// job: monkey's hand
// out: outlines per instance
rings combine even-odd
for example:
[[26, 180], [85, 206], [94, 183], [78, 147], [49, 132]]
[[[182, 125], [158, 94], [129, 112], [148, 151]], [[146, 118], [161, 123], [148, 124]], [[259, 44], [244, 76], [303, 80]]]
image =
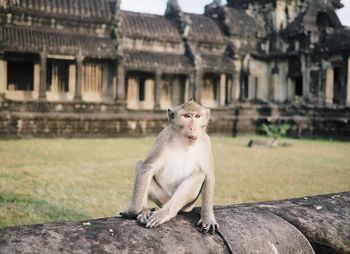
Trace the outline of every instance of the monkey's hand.
[[148, 228], [152, 228], [158, 226], [171, 219], [172, 217], [170, 213], [167, 209], [162, 208], [162, 209], [152, 212], [150, 217], [147, 219], [145, 227]]
[[136, 219], [138, 223], [142, 224], [142, 225], [146, 224], [150, 217], [152, 213], [152, 210], [147, 208], [143, 208], [143, 209], [139, 215], [138, 215]]
[[219, 226], [214, 217], [213, 215], [211, 218], [203, 217], [198, 221], [197, 225], [201, 227], [201, 231], [205, 233], [209, 232], [213, 234], [214, 233], [219, 229]]

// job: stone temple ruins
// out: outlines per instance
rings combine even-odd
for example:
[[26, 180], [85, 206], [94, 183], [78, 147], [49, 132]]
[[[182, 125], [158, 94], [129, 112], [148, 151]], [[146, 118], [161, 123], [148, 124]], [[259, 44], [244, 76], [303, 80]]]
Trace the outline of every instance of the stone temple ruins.
[[0, 136], [93, 136], [143, 135], [156, 132], [166, 125], [166, 109], [192, 98], [212, 110], [211, 132], [233, 133], [258, 132], [260, 124], [288, 122], [294, 126], [289, 134], [296, 136], [322, 136], [336, 138], [350, 138], [350, 28], [342, 25], [335, 11], [343, 7], [341, 0], [228, 0], [226, 5], [219, 0], [214, 0], [205, 7], [203, 14], [184, 13], [176, 0], [168, 0], [164, 15], [158, 15], [125, 11], [120, 8], [121, 0], [0, 0]]

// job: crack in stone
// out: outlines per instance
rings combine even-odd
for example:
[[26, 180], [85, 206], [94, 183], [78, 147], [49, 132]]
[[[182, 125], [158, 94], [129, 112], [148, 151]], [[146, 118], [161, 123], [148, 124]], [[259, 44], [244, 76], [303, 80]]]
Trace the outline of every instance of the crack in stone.
[[216, 229], [216, 232], [219, 237], [220, 237], [227, 248], [230, 254], [233, 254], [233, 252], [232, 248], [230, 244], [225, 238], [223, 234], [221, 233], [219, 229]]

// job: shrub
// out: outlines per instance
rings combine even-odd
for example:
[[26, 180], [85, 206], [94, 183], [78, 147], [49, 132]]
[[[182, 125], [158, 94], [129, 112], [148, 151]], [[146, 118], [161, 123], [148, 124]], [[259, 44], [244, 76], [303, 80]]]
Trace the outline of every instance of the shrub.
[[288, 131], [291, 127], [291, 125], [286, 123], [282, 123], [284, 124], [270, 124], [272, 125], [262, 124], [262, 126], [260, 128], [261, 131], [268, 136], [276, 140], [280, 139], [282, 137], [286, 136], [286, 135]]

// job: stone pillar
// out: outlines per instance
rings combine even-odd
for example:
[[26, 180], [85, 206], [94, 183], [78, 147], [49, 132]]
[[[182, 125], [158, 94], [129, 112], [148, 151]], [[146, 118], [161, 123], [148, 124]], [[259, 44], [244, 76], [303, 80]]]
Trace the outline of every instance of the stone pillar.
[[349, 106], [350, 106], [350, 56], [349, 56], [348, 61], [347, 76], [346, 91], [347, 91], [346, 94], [347, 92], [346, 97], [346, 105]]
[[5, 97], [5, 95], [7, 88], [6, 89], [7, 83], [7, 61], [4, 61], [6, 60], [0, 58], [0, 100]]
[[47, 57], [46, 52], [42, 52], [40, 55], [40, 75], [39, 92], [39, 99], [46, 99], [47, 80]]
[[279, 80], [278, 73], [272, 73], [272, 85], [270, 87], [269, 92], [272, 94], [269, 94], [269, 100], [274, 101], [274, 102], [278, 101], [278, 96]]
[[188, 89], [189, 87], [188, 94], [188, 99], [195, 99], [195, 90], [196, 76], [195, 72], [192, 72], [189, 77], [188, 84]]
[[230, 103], [234, 103], [239, 101], [240, 95], [240, 74], [239, 72], [235, 72], [232, 78], [231, 85], [230, 94], [231, 96], [229, 104]]
[[37, 99], [39, 98], [40, 88], [40, 63], [35, 63], [34, 66], [34, 72], [33, 89], [32, 94], [33, 98]]
[[74, 99], [77, 101], [83, 100], [82, 99], [82, 84], [83, 66], [83, 59], [84, 59], [82, 55], [80, 53], [77, 57], [76, 62], [76, 86]]
[[143, 108], [146, 109], [151, 109], [155, 108], [155, 97], [154, 99], [155, 92], [155, 83], [153, 79], [146, 79], [145, 82], [145, 100], [143, 103]]
[[76, 65], [74, 64], [70, 64], [69, 67], [69, 87], [70, 101], [73, 97], [74, 99], [76, 88]]
[[295, 92], [295, 87], [293, 85], [293, 81], [289, 78], [287, 78], [287, 101], [289, 102], [293, 101]]
[[329, 105], [333, 104], [334, 90], [334, 71], [332, 65], [329, 65], [328, 69], [327, 70], [326, 79], [325, 96], [325, 104]]
[[201, 93], [203, 81], [203, 76], [202, 72], [197, 70], [194, 76], [193, 88], [194, 90], [193, 98], [197, 103], [201, 103]]
[[302, 67], [303, 79], [303, 96], [304, 100], [309, 101], [310, 97], [310, 74], [308, 66], [308, 57], [304, 55], [302, 55], [301, 60]]
[[249, 80], [248, 87], [248, 100], [253, 100], [257, 97], [257, 93], [256, 88], [257, 88], [256, 83], [256, 77], [252, 75], [250, 75], [248, 79]]
[[154, 101], [155, 101], [154, 105], [154, 109], [160, 109], [160, 94], [161, 86], [162, 72], [159, 70], [157, 70], [155, 74], [155, 78], [154, 93]]
[[280, 65], [280, 73], [279, 77], [281, 86], [280, 87], [281, 95], [281, 102], [286, 102], [288, 99], [288, 63], [286, 62], [281, 62]]
[[117, 64], [117, 88], [116, 101], [119, 102], [124, 103], [126, 99], [125, 86], [125, 69], [122, 61]]
[[184, 98], [184, 102], [187, 102], [191, 97], [192, 99], [192, 92], [189, 90], [191, 90], [190, 85], [190, 81], [191, 77], [189, 75], [187, 78], [186, 76], [185, 85]]
[[232, 94], [233, 79], [232, 75], [227, 75], [226, 78], [227, 78], [226, 83], [226, 94], [227, 92], [225, 99], [225, 103], [229, 105], [230, 103], [231, 105], [232, 99], [233, 101]]
[[221, 74], [220, 77], [220, 87], [219, 92], [220, 90], [219, 97], [219, 106], [223, 106], [225, 105], [226, 93], [226, 81], [227, 79], [225, 74]]

